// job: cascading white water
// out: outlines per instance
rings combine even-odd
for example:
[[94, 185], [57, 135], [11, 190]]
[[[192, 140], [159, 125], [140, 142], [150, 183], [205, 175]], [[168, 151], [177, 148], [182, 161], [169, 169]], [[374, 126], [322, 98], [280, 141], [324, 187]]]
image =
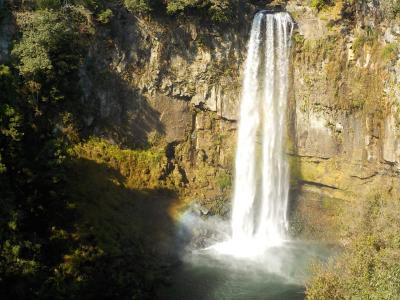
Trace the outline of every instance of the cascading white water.
[[256, 14], [252, 26], [244, 75], [243, 89], [240, 110], [240, 119], [236, 160], [236, 168], [232, 218], [232, 237], [230, 241], [219, 244], [213, 247], [221, 252], [239, 256], [252, 256], [262, 253], [267, 247], [280, 245], [284, 240], [288, 225], [287, 216], [289, 182], [288, 165], [283, 152], [285, 131], [285, 120], [288, 86], [289, 53], [291, 36], [294, 24], [289, 14], [284, 12], [274, 13], [263, 11]]

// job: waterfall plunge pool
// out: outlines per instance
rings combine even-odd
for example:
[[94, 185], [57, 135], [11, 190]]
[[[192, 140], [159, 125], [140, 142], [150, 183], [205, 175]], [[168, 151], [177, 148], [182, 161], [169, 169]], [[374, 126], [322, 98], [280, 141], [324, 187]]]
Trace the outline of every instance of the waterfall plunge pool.
[[243, 259], [233, 257], [229, 255], [222, 255], [213, 250], [194, 250], [184, 255], [182, 264], [173, 272], [171, 285], [160, 290], [156, 299], [165, 300], [268, 300], [297, 300], [304, 299], [305, 283], [308, 277], [312, 263], [324, 261], [335, 252], [331, 248], [318, 243], [294, 241], [285, 243], [278, 247], [272, 247], [266, 250], [264, 254], [251, 259], [247, 258]]

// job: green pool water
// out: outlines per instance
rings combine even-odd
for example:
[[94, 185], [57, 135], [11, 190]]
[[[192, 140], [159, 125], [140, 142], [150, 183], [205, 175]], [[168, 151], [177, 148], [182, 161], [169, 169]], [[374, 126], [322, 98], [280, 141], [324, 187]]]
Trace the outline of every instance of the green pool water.
[[237, 259], [233, 257], [218, 254], [211, 250], [204, 250], [192, 251], [183, 257], [181, 266], [176, 269], [172, 275], [172, 284], [158, 291], [157, 299], [210, 300], [256, 300], [260, 299], [287, 300], [297, 300], [304, 299], [305, 283], [308, 277], [311, 264], [318, 261], [324, 261], [335, 252], [332, 248], [318, 244], [299, 242], [291, 242], [278, 247], [268, 249], [262, 256], [251, 259]]

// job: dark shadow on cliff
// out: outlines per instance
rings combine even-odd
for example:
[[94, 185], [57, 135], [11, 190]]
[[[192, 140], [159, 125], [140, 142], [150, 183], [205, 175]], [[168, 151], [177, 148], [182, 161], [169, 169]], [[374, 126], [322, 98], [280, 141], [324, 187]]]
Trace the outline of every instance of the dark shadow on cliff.
[[86, 122], [85, 127], [88, 128], [86, 134], [99, 136], [115, 142], [133, 147], [142, 147], [147, 145], [148, 134], [154, 131], [164, 136], [165, 132], [164, 126], [160, 120], [160, 113], [151, 106], [148, 100], [139, 89], [129, 84], [128, 80], [122, 77], [122, 75], [111, 70], [102, 62], [88, 58], [86, 65], [86, 70], [81, 75], [82, 84], [87, 86], [84, 101], [84, 111]]
[[[201, 48], [207, 48], [213, 57], [219, 51], [212, 51], [225, 46], [219, 42], [214, 42], [217, 36], [223, 36], [227, 28], [234, 28], [234, 32], [241, 36], [246, 35], [251, 24], [250, 19], [254, 9], [248, 8], [244, 3], [238, 2], [235, 6], [234, 10], [236, 15], [227, 22], [215, 22], [210, 19], [209, 7], [205, 6], [201, 9], [198, 7], [186, 7], [184, 14], [172, 15], [167, 15], [164, 8], [159, 11], [156, 9], [152, 11], [154, 17], [151, 20], [152, 25], [147, 24], [133, 13], [125, 10], [119, 10], [111, 25], [111, 34], [114, 38], [114, 42], [118, 44], [119, 49], [125, 52], [127, 58], [132, 50], [132, 44], [135, 47], [139, 57], [147, 63], [150, 61], [151, 51], [150, 47], [155, 45], [152, 40], [156, 39], [162, 42], [161, 56], [159, 62], [160, 68], [162, 73], [167, 73], [170, 67], [171, 58], [178, 56], [186, 60], [189, 64], [193, 62]], [[235, 40], [234, 43], [239, 43], [242, 41], [236, 36], [229, 37]], [[155, 23], [157, 27], [152, 27]], [[142, 26], [142, 30], [138, 29]]]
[[288, 147], [287, 151], [290, 167], [290, 179], [289, 202], [290, 233], [295, 236], [302, 233], [302, 222], [299, 220], [298, 211], [300, 203], [301, 184], [300, 179], [302, 178], [301, 171], [301, 162], [298, 155], [298, 149], [297, 120], [297, 114], [296, 110], [297, 106], [296, 99], [296, 92], [294, 86], [294, 68], [296, 56], [296, 43], [292, 37], [292, 45], [289, 72], [289, 87], [287, 117], [287, 131]]
[[117, 171], [106, 166], [87, 159], [77, 159], [71, 162], [68, 186], [70, 195], [77, 207], [79, 218], [77, 226], [80, 234], [83, 239], [98, 246], [104, 252], [95, 262], [87, 288], [83, 290], [81, 296], [86, 299], [131, 299], [137, 297], [144, 299], [149, 298], [154, 290], [164, 283], [171, 267], [177, 260], [175, 254], [178, 250], [174, 239], [175, 225], [168, 213], [168, 208], [177, 196], [173, 190], [163, 188], [134, 190], [126, 187], [126, 178]]

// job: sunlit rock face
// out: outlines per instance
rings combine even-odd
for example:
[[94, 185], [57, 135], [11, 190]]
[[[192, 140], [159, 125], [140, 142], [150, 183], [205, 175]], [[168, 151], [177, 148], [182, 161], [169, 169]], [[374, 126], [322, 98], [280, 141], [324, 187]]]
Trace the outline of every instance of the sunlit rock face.
[[[385, 60], [380, 53], [388, 51], [391, 35], [395, 35], [397, 25], [389, 19], [385, 19], [386, 6], [378, 1], [374, 4], [356, 5], [350, 9], [339, 3], [330, 9], [318, 14], [294, 2], [288, 4], [287, 9], [292, 12], [298, 27], [298, 33], [295, 37], [296, 43], [292, 68], [293, 84], [293, 91], [290, 109], [293, 146], [293, 153], [306, 159], [314, 157], [319, 168], [330, 160], [336, 160], [336, 170], [343, 174], [334, 182], [324, 182], [324, 177], [315, 182], [334, 186], [345, 191], [357, 193], [358, 187], [350, 188], [352, 177], [370, 177], [366, 174], [376, 172], [381, 176], [389, 175], [398, 168], [396, 161], [397, 143], [395, 122], [399, 100], [398, 81], [398, 60]], [[368, 44], [359, 45], [365, 26], [375, 33], [375, 39]], [[319, 30], [317, 34], [315, 29], [325, 23], [324, 27], [330, 27], [329, 31]], [[329, 22], [337, 22], [336, 27], [327, 26]], [[346, 21], [346, 15], [353, 23]], [[394, 163], [393, 169], [387, 163]], [[309, 23], [318, 24], [312, 27]], [[311, 177], [304, 180], [310, 181]], [[358, 176], [360, 172], [365, 174]]]
[[[398, 23], [389, 15], [388, 1], [377, 1], [347, 6], [337, 1], [334, 6], [318, 13], [310, 11], [309, 7], [291, 0], [287, 7], [292, 14], [298, 29], [294, 37], [296, 45], [293, 49], [292, 80], [293, 87], [288, 108], [291, 143], [288, 146], [288, 151], [292, 154], [291, 161], [292, 186], [298, 186], [292, 194], [297, 204], [297, 212], [303, 215], [302, 220], [309, 219], [305, 223], [314, 221], [314, 224], [306, 224], [316, 236], [321, 237], [325, 228], [332, 228], [331, 224], [343, 199], [354, 201], [366, 199], [375, 193], [398, 193], [399, 186], [399, 152], [398, 147], [399, 125], [399, 52], [390, 50], [396, 43], [393, 38], [397, 33]], [[362, 42], [368, 31], [374, 34], [368, 43]], [[315, 30], [322, 24], [325, 30]]]

